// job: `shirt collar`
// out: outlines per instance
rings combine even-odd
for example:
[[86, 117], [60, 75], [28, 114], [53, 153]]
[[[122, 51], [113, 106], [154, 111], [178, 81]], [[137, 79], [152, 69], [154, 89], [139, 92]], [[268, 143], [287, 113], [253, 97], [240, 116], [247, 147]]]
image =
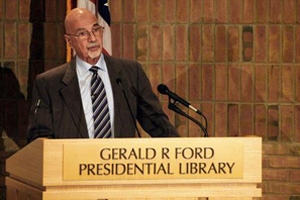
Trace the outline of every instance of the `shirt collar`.
[[[80, 76], [84, 76], [87, 72], [88, 74], [90, 67], [91, 69], [92, 65], [89, 64], [81, 59], [77, 56], [76, 55], [77, 71]], [[100, 70], [106, 72], [107, 72], [107, 68], [104, 58], [103, 54], [101, 54], [99, 59], [97, 63], [95, 65], [92, 66], [95, 66], [99, 67]]]

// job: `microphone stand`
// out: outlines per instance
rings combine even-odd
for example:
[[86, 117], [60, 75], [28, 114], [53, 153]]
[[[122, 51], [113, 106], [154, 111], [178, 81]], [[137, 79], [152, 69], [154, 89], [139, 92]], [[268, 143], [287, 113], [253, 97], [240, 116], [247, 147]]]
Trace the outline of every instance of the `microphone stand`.
[[203, 118], [205, 122], [205, 128], [207, 131], [207, 119], [205, 115], [203, 115], [203, 113], [198, 110], [195, 112], [200, 115], [202, 118], [203, 116]]
[[121, 79], [118, 78], [116, 81], [122, 91], [123, 94], [128, 108], [132, 119], [134, 124], [134, 126], [137, 132], [139, 138], [141, 138], [141, 133], [140, 133], [136, 123], [136, 121], [130, 106], [127, 96], [125, 92], [125, 91], [122, 86], [122, 82]]
[[206, 128], [207, 126], [207, 122], [206, 118], [202, 113], [198, 113], [197, 111], [197, 113], [204, 117], [206, 125], [206, 127], [205, 127], [197, 120], [186, 113], [184, 112], [179, 108], [175, 105], [176, 101], [172, 102], [171, 103], [171, 99], [169, 97], [169, 102], [168, 107], [171, 111], [172, 110], [177, 113], [189, 119], [198, 125], [199, 125], [204, 134], [204, 137], [209, 137], [208, 133]]

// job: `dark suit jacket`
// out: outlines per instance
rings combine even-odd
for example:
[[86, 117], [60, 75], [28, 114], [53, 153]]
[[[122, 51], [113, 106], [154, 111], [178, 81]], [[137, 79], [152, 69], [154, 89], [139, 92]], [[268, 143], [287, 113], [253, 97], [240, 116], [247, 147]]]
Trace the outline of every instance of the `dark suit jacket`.
[[[28, 137], [28, 141], [31, 141], [38, 137], [65, 138], [88, 138], [88, 132], [81, 99], [78, 79], [76, 73], [76, 63], [74, 58], [71, 62], [62, 65], [37, 76], [34, 84], [32, 104], [29, 118]], [[128, 107], [123, 92], [115, 80], [120, 79], [121, 83], [127, 97], [134, 116], [138, 121], [144, 130], [153, 137], [179, 136], [175, 129], [170, 123], [162, 110], [159, 102], [152, 90], [148, 79], [139, 63], [131, 61], [105, 56], [104, 58], [107, 65], [108, 71], [110, 77], [114, 101], [115, 115], [115, 137], [119, 138], [130, 137], [135, 137], [135, 126]]]

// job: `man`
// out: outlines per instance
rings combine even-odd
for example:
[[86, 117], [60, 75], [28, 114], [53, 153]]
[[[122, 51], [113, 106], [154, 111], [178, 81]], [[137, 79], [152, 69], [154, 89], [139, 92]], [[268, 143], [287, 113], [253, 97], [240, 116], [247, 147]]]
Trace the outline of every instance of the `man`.
[[[158, 100], [151, 88], [149, 81], [139, 63], [107, 56], [102, 53], [103, 41], [103, 28], [99, 25], [96, 17], [88, 10], [81, 8], [75, 8], [66, 16], [65, 23], [65, 39], [68, 44], [74, 51], [77, 55], [70, 62], [38, 75], [35, 81], [33, 92], [33, 101], [29, 118], [28, 139], [29, 142], [39, 137], [60, 138], [98, 138], [97, 129], [106, 130], [102, 137], [113, 138], [135, 137], [135, 119], [139, 122], [142, 128], [153, 137], [175, 137], [179, 135], [170, 123], [162, 110]], [[104, 114], [104, 120], [98, 123], [104, 125], [99, 129], [95, 124], [101, 114], [94, 114], [94, 109]], [[93, 90], [101, 84], [93, 84], [100, 79], [105, 89], [100, 92]], [[100, 96], [104, 106], [100, 109], [94, 104]]]

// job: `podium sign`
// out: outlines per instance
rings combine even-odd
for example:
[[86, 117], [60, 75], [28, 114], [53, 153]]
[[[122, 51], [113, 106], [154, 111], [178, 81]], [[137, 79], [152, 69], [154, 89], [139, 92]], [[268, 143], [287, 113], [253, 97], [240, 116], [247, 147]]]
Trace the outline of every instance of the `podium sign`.
[[231, 200], [249, 200], [255, 197], [261, 197], [262, 190], [257, 185], [261, 183], [262, 171], [262, 139], [258, 137], [231, 137], [227, 138], [138, 138], [116, 139], [37, 139], [17, 152], [6, 160], [6, 170], [9, 175], [5, 180], [7, 191], [7, 200], [54, 200], [95, 200], [99, 199], [116, 200], [136, 200], [140, 199], [151, 200], [177, 200], [196, 200], [200, 197], [204, 197]]
[[222, 140], [215, 140], [208, 144], [206, 140], [197, 139], [191, 140], [187, 143], [182, 142], [182, 138], [174, 139], [166, 145], [166, 141], [161, 139], [153, 139], [149, 140], [137, 139], [137, 142], [132, 143], [123, 139], [106, 139], [88, 146], [84, 144], [65, 144], [63, 150], [64, 154], [63, 161], [64, 172], [63, 174], [64, 180], [127, 180], [186, 179], [221, 178], [234, 179], [243, 178], [243, 154], [237, 154], [237, 152], [242, 152], [244, 149], [243, 143], [237, 142], [233, 145]]

